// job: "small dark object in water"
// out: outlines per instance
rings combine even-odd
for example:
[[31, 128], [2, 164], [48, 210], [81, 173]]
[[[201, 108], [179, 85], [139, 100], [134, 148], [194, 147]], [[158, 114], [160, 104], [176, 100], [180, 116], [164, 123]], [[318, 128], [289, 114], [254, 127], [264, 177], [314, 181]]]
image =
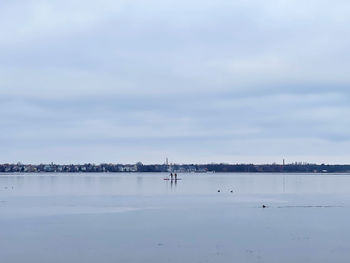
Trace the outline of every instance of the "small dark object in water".
[[216, 192], [220, 192], [220, 190], [219, 190]]
[[233, 190], [229, 191], [232, 193], [233, 193]]
[[266, 205], [262, 205], [262, 208], [267, 208], [267, 206]]

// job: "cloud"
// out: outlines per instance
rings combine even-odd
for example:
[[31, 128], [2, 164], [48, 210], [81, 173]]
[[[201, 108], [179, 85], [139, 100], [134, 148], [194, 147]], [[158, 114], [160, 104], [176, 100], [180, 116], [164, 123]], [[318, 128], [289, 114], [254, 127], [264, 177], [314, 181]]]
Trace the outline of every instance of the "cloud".
[[48, 161], [69, 162], [138, 161], [155, 162], [167, 155], [180, 162], [241, 161], [269, 161], [281, 157], [301, 158], [305, 161], [346, 160], [349, 140], [349, 73], [349, 5], [347, 1], [259, 1], [137, 1], [75, 1], [3, 1], [0, 5], [0, 28], [2, 35], [0, 42], [0, 114], [2, 135], [0, 141], [3, 148], [0, 160], [38, 162]]

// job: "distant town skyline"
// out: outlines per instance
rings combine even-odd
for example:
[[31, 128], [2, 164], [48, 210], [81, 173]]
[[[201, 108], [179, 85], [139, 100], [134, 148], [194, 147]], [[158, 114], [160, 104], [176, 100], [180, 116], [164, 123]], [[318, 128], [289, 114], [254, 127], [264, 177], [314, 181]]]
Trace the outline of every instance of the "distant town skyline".
[[307, 163], [275, 164], [265, 164], [261, 165], [253, 164], [223, 164], [225, 163], [198, 164], [143, 164], [139, 162], [135, 164], [117, 164], [113, 163], [93, 164], [90, 163], [86, 164], [41, 164], [37, 165], [31, 164], [23, 164], [19, 163], [15, 164], [0, 164], [0, 173], [101, 173], [136, 172], [140, 172], [191, 173], [218, 173], [222, 172], [255, 173], [338, 173], [345, 173], [349, 174], [350, 170], [350, 164], [346, 165], [311, 164]]
[[201, 1], [168, 0], [160, 1], [63, 0], [25, 1], [12, 0], [0, 2], [0, 163], [116, 163], [133, 163], [140, 161], [147, 164], [164, 162], [166, 155], [171, 163], [263, 163], [303, 161], [313, 163], [350, 164], [350, 77], [348, 70], [350, 63], [350, 3], [344, 0], [326, 1], [279, 1], [275, 0]]

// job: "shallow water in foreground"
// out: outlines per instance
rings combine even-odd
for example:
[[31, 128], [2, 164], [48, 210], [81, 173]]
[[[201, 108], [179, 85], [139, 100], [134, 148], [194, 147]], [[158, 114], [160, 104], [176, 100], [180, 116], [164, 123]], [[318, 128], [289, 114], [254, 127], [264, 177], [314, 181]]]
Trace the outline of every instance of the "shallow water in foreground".
[[0, 174], [0, 261], [6, 263], [33, 262], [38, 263], [103, 262], [227, 262], [350, 262], [350, 175], [300, 174], [180, 174], [181, 180], [176, 183], [162, 180], [167, 174], [138, 173], [130, 174]]

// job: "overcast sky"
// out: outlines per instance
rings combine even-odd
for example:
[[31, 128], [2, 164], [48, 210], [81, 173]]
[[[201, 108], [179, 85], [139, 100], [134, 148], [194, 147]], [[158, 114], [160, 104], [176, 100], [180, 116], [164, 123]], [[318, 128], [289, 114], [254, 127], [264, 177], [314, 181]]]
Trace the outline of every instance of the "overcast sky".
[[0, 6], [0, 163], [11, 162], [37, 163], [54, 162], [58, 163], [111, 162], [133, 163], [140, 161], [147, 163], [162, 163], [167, 156], [171, 162], [184, 163], [227, 162], [231, 163], [250, 162], [259, 163], [293, 161], [340, 163], [350, 163], [350, 2], [339, 0], [328, 1], [320, 0], [237, 0], [233, 1], [177, 0], [142, 1], [104, 0], [1, 0]]

